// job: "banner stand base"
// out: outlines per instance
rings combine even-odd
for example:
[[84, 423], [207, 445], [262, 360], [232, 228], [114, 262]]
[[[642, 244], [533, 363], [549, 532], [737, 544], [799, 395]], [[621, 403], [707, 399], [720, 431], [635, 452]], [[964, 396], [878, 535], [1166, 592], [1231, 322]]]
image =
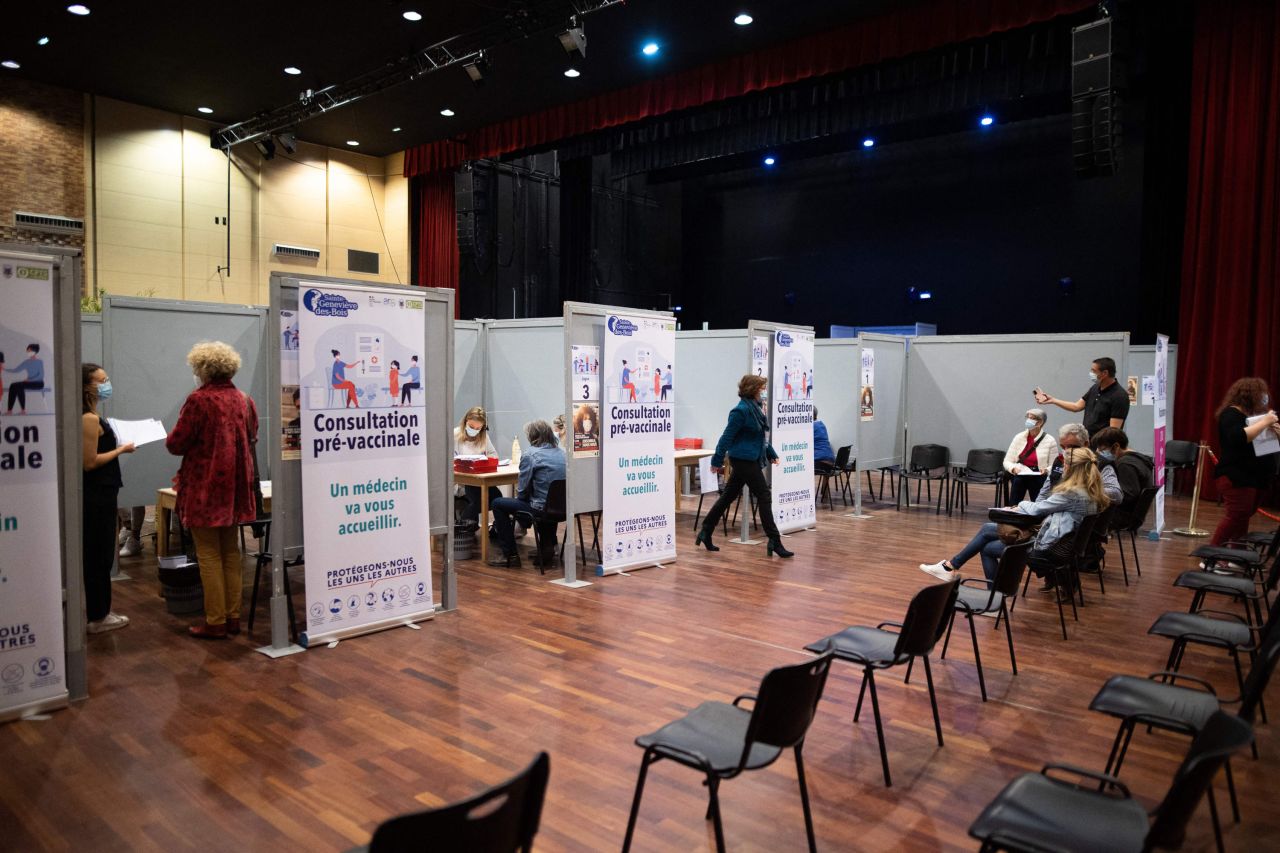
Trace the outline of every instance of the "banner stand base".
[[1188, 527], [1184, 528], [1176, 528], [1172, 531], [1178, 535], [1197, 538], [1209, 536], [1209, 531], [1199, 528]]
[[592, 583], [584, 580], [576, 580], [570, 581], [564, 578], [561, 578], [550, 581], [551, 584], [558, 585], [572, 589], [577, 589], [590, 586], [593, 584]]
[[756, 545], [760, 544], [765, 540], [755, 539], [751, 539], [743, 540], [740, 538], [727, 540], [729, 544], [742, 545]]
[[307, 651], [304, 647], [294, 644], [289, 645], [278, 649], [270, 645], [258, 647], [255, 651], [271, 658], [275, 659]]
[[873, 517], [872, 515], [864, 513], [859, 513], [855, 512], [853, 513], [845, 513], [842, 517], [858, 519], [869, 519]]
[[627, 575], [632, 572], [645, 569], [654, 568], [665, 568], [665, 565], [660, 563], [650, 563], [648, 564], [640, 564], [606, 570], [603, 566], [597, 564], [596, 571], [596, 576], [623, 575]]

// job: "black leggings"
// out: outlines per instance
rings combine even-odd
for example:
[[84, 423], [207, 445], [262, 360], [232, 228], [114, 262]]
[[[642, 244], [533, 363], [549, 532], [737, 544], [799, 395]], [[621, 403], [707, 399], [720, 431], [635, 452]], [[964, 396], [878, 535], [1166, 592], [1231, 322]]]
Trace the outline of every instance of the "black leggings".
[[86, 617], [89, 622], [100, 621], [111, 612], [112, 594], [110, 577], [116, 554], [117, 492], [111, 491], [109, 496], [85, 494], [83, 505], [83, 518], [82, 561]]
[[772, 514], [770, 486], [766, 480], [762, 469], [757, 461], [730, 459], [732, 470], [729, 480], [720, 496], [708, 513], [703, 523], [704, 530], [713, 531], [726, 511], [741, 494], [744, 485], [749, 488], [751, 495], [756, 499], [761, 523], [769, 539], [778, 539], [780, 535]]

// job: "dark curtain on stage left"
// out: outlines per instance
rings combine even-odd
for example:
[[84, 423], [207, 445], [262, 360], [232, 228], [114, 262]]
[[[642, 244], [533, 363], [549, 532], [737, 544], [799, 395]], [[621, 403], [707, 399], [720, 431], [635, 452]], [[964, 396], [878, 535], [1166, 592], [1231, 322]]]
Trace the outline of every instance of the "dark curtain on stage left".
[[1198, 4], [1193, 54], [1187, 211], [1182, 270], [1182, 291], [1174, 425], [1178, 439], [1207, 439], [1217, 449], [1215, 409], [1232, 381], [1242, 376], [1259, 375], [1270, 383], [1273, 408], [1280, 391], [1280, 191], [1280, 22], [1275, 0], [1203, 0]]
[[[415, 229], [416, 285], [449, 288], [456, 292], [458, 287], [459, 257], [456, 228], [454, 174], [450, 169], [412, 178], [415, 212]], [[455, 317], [460, 316], [460, 305], [455, 294]]]

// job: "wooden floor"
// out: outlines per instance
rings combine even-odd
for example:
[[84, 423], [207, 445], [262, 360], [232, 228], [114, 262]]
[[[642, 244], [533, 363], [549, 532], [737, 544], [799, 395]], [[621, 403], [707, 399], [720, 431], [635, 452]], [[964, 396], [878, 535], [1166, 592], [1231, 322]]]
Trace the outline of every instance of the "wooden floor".
[[[184, 638], [187, 621], [168, 615], [156, 594], [150, 549], [124, 565], [134, 580], [115, 584], [116, 607], [134, 620], [128, 629], [90, 638], [90, 700], [46, 719], [0, 726], [0, 849], [183, 850], [340, 850], [366, 841], [376, 824], [389, 816], [466, 797], [512, 774], [542, 748], [552, 755], [551, 781], [537, 846], [540, 850], [615, 850], [621, 845], [640, 755], [632, 740], [704, 701], [752, 691], [767, 668], [800, 660], [803, 644], [846, 626], [901, 618], [911, 593], [931, 580], [915, 567], [953, 554], [983, 519], [976, 509], [963, 518], [870, 505], [868, 520], [822, 510], [818, 529], [787, 538], [795, 560], [767, 559], [762, 548], [725, 545], [719, 555], [692, 550], [692, 515], [681, 517], [684, 542], [678, 564], [605, 579], [577, 592], [551, 585], [529, 568], [519, 571], [461, 564], [458, 609], [415, 630], [397, 629], [274, 661], [251, 651], [265, 636], [208, 644]], [[1063, 643], [1050, 597], [1032, 591], [1013, 617], [1020, 675], [1011, 678], [1005, 642], [988, 620], [979, 625], [990, 701], [981, 703], [968, 638], [959, 633], [946, 661], [934, 664], [947, 746], [937, 748], [924, 684], [903, 685], [900, 669], [879, 682], [895, 786], [883, 787], [872, 719], [851, 725], [858, 673], [837, 662], [805, 749], [819, 847], [826, 850], [976, 849], [965, 830], [984, 805], [1012, 776], [1056, 760], [1101, 770], [1116, 726], [1085, 708], [1107, 675], [1161, 670], [1169, 645], [1145, 634], [1159, 612], [1187, 608], [1188, 595], [1169, 586], [1194, 542], [1175, 538], [1139, 544], [1145, 574], [1126, 590], [1114, 558], [1105, 599], [1087, 579], [1088, 606]], [[793, 763], [785, 760], [722, 786], [722, 809], [730, 850], [803, 850], [804, 830]], [[700, 779], [688, 769], [662, 762], [651, 771], [636, 836], [637, 850], [704, 850], [713, 846]], [[1272, 808], [1280, 749], [1274, 725], [1258, 729], [1262, 759], [1236, 762], [1244, 821], [1227, 829], [1228, 850], [1275, 849], [1280, 817]], [[1188, 742], [1178, 736], [1137, 734], [1123, 778], [1150, 808], [1162, 794]], [[1235, 692], [1226, 656], [1188, 653], [1185, 668]], [[1204, 805], [1193, 819], [1187, 850], [1213, 847]], [[1187, 502], [1171, 500], [1170, 528], [1186, 522]], [[1201, 524], [1217, 521], [1211, 506]]]

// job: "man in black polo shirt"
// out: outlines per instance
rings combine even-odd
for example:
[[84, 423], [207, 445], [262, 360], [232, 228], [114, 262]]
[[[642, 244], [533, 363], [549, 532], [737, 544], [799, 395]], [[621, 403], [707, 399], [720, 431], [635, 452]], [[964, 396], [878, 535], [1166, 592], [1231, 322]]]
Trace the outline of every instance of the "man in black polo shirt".
[[1129, 408], [1129, 396], [1116, 380], [1116, 365], [1111, 357], [1101, 357], [1091, 363], [1090, 377], [1093, 383], [1080, 400], [1073, 402], [1059, 400], [1047, 394], [1040, 388], [1035, 388], [1035, 398], [1038, 403], [1055, 405], [1070, 412], [1084, 412], [1082, 423], [1091, 436], [1108, 427], [1123, 429]]

